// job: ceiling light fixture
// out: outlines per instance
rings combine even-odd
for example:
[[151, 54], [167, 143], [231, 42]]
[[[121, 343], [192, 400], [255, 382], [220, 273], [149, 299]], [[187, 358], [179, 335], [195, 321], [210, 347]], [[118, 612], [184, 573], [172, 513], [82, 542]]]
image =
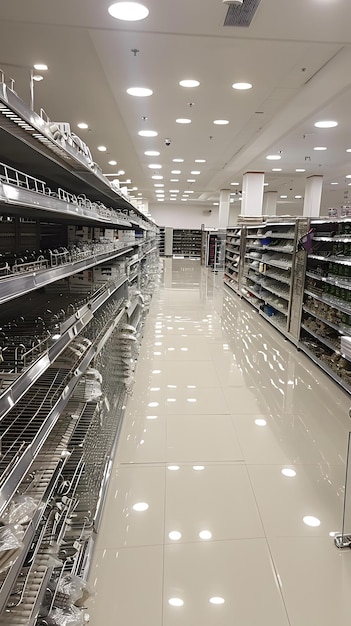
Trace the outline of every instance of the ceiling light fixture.
[[280, 168], [274, 168], [273, 167], [272, 172], [280, 172], [283, 170]]
[[187, 179], [187, 182], [192, 183], [196, 182], [196, 179]]
[[126, 90], [129, 95], [137, 97], [147, 97], [151, 96], [153, 93], [152, 89], [141, 87], [131, 87]]
[[192, 175], [199, 175], [201, 172], [197, 170], [194, 170], [190, 172]]
[[184, 162], [184, 159], [180, 158], [176, 158], [172, 159], [172, 162], [180, 162], [178, 163]]
[[48, 66], [46, 64], [42, 64], [38, 63], [40, 64], [34, 64], [34, 69], [38, 71], [46, 71], [48, 70]]
[[266, 158], [268, 160], [280, 160], [282, 158], [281, 155], [275, 154], [269, 154], [271, 155], [267, 155]]
[[159, 156], [161, 152], [157, 151], [149, 150], [151, 151], [146, 151], [145, 150], [144, 155], [149, 156]]
[[179, 182], [179, 179], [178, 179], [172, 178], [174, 179], [170, 179], [170, 182]]
[[156, 174], [152, 176], [152, 179], [155, 180], [163, 180], [163, 176], [161, 175]]
[[247, 82], [239, 82], [232, 84], [232, 88], [238, 90], [247, 90], [252, 88], [252, 84]]
[[162, 167], [162, 165], [160, 164], [150, 164], [149, 163], [148, 168], [153, 169], [161, 169]]
[[200, 82], [196, 80], [190, 79], [184, 79], [186, 80], [181, 80], [179, 83], [179, 85], [183, 87], [192, 88], [196, 87], [200, 85]]
[[155, 137], [159, 134], [155, 131], [151, 130], [142, 130], [138, 132], [138, 135], [144, 137]]
[[100, 152], [104, 152], [107, 151], [107, 150], [106, 146], [100, 145], [102, 146], [98, 146], [97, 148]]
[[207, 161], [204, 159], [195, 159], [195, 163], [204, 163]]
[[190, 124], [191, 122], [191, 120], [187, 118], [177, 118], [176, 121], [178, 124]]
[[295, 195], [295, 197], [294, 195], [295, 199], [300, 199], [303, 197], [300, 195]]
[[38, 74], [32, 76], [32, 79], [37, 82], [42, 82], [40, 81], [44, 80], [44, 77]]
[[112, 166], [113, 166], [117, 165], [117, 161], [115, 160], [111, 160], [107, 163]]
[[302, 168], [298, 168], [294, 171], [299, 172], [305, 172], [306, 170]]
[[113, 17], [120, 20], [127, 21], [138, 21], [146, 18], [149, 14], [148, 8], [141, 4], [134, 2], [118, 2], [109, 6], [108, 13]]
[[329, 184], [333, 185], [337, 185], [340, 183], [336, 182], [332, 182]]
[[231, 182], [230, 184], [233, 186], [237, 186], [240, 184], [237, 182]]
[[117, 173], [118, 176], [122, 176], [125, 175], [125, 171], [123, 170], [119, 170]]
[[213, 124], [218, 125], [225, 125], [229, 124], [229, 120], [222, 119], [218, 119], [213, 121]]
[[317, 146], [313, 148], [313, 150], [318, 151], [323, 151], [327, 150], [327, 147], [323, 146]]
[[280, 195], [281, 200], [282, 199], [285, 199], [289, 196], [285, 195]]
[[164, 184], [162, 183], [154, 183], [154, 187], [164, 187]]
[[79, 122], [77, 125], [78, 128], [83, 129], [88, 129], [88, 124], [87, 124], [83, 122]]
[[323, 120], [315, 123], [314, 126], [318, 128], [332, 128], [338, 126], [338, 122], [329, 120], [325, 120], [324, 122]]
[[177, 175], [181, 174], [181, 171], [179, 170], [171, 170], [171, 174]]

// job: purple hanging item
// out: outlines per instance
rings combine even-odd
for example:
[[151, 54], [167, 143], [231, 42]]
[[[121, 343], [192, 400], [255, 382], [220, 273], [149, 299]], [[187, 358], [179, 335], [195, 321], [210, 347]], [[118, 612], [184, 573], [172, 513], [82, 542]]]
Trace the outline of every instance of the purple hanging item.
[[316, 229], [311, 228], [306, 235], [302, 236], [300, 239], [298, 243], [298, 250], [304, 250], [308, 253], [311, 253], [313, 250], [313, 238], [314, 230]]

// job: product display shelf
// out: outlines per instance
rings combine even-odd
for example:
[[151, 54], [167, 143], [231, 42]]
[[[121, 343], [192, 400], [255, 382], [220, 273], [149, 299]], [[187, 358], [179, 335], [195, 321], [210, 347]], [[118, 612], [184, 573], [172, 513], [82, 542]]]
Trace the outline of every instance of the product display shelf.
[[232, 228], [228, 228], [226, 232], [226, 243], [224, 263], [224, 283], [237, 293], [239, 293], [239, 284], [240, 262], [242, 246], [241, 227], [234, 227]]
[[201, 258], [202, 244], [202, 230], [184, 229], [173, 229], [173, 246], [172, 251], [173, 255], [182, 257], [197, 258]]
[[302, 314], [300, 337], [300, 344], [303, 350], [337, 382], [349, 392], [351, 387], [351, 362], [341, 349], [341, 339], [342, 335], [351, 336], [351, 223], [348, 219], [311, 220], [311, 226], [313, 230], [313, 249], [307, 256], [307, 262], [304, 286], [304, 300]]
[[[12, 563], [0, 575], [0, 624], [35, 624], [50, 579], [51, 590], [56, 584], [55, 566], [42, 550], [49, 536], [51, 546], [69, 545], [76, 554], [73, 560], [60, 553], [62, 573], [74, 567], [79, 576], [85, 577], [84, 565], [90, 562], [89, 550], [93, 545], [91, 533], [97, 529], [106, 490], [111, 451], [117, 440], [127, 390], [132, 382], [143, 317], [158, 269], [157, 229], [153, 221], [144, 215], [103, 176], [96, 165], [89, 161], [89, 150], [68, 130], [58, 132], [49, 120], [30, 111], [4, 83], [0, 83], [0, 281], [0, 315], [2, 330], [0, 342], [0, 430], [2, 454], [0, 460], [0, 520], [5, 519], [20, 493], [32, 500], [35, 509], [24, 526], [22, 549]], [[121, 323], [130, 331], [137, 326], [129, 357], [126, 345], [119, 343]], [[93, 390], [98, 388], [99, 401], [94, 401]], [[52, 523], [55, 510], [60, 521]], [[11, 153], [11, 166], [5, 162]], [[92, 523], [87, 525], [88, 511]]]

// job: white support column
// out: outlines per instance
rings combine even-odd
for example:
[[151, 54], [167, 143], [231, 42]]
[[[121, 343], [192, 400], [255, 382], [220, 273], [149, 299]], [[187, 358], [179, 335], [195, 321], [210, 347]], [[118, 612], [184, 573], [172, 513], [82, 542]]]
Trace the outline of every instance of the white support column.
[[227, 229], [229, 220], [230, 198], [230, 190], [222, 189], [220, 192], [219, 207], [219, 211], [218, 228], [222, 230]]
[[230, 204], [229, 221], [228, 225], [231, 226], [236, 226], [238, 222], [238, 218], [241, 213], [241, 202], [235, 202]]
[[248, 172], [244, 174], [243, 179], [242, 198], [241, 215], [251, 217], [262, 216], [263, 202], [264, 180], [264, 172]]
[[273, 216], [277, 214], [277, 199], [278, 195], [276, 191], [268, 191], [264, 193], [263, 198], [263, 215], [266, 215]]
[[317, 175], [313, 175], [315, 176], [308, 177], [306, 181], [305, 190], [304, 204], [303, 211], [303, 216], [308, 217], [318, 217], [320, 214], [321, 200], [323, 180], [323, 176]]

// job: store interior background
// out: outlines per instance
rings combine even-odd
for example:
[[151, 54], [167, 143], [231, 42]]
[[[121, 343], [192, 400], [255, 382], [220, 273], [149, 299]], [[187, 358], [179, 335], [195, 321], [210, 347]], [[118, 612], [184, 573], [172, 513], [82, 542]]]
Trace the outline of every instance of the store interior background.
[[[351, 33], [351, 6], [349, 0], [245, 0], [241, 10], [257, 4], [249, 28], [223, 25], [233, 7], [218, 0], [177, 0], [148, 0], [149, 17], [137, 22], [124, 22], [115, 19], [107, 12], [112, 0], [63, 0], [59, 3], [49, 3], [44, 0], [2, 0], [0, 12], [0, 68], [15, 79], [16, 92], [29, 102], [29, 70], [36, 63], [46, 63], [49, 69], [35, 85], [35, 111], [43, 108], [52, 121], [70, 122], [71, 129], [89, 145], [94, 160], [111, 179], [117, 177], [138, 204], [145, 203], [159, 226], [217, 227], [220, 189], [240, 190], [243, 174], [248, 171], [265, 171], [266, 190], [278, 192], [277, 215], [302, 215], [306, 177], [316, 174], [323, 176], [322, 215], [331, 207], [340, 207], [348, 202], [350, 163], [351, 134], [349, 120], [351, 93]], [[151, 163], [161, 164], [165, 197], [157, 200]], [[125, 90], [134, 86], [151, 88], [154, 94], [146, 98], [131, 97]], [[338, 128], [316, 129], [313, 123], [322, 119], [337, 120]], [[178, 82], [187, 78], [197, 79], [201, 85], [192, 89], [181, 87]], [[252, 89], [237, 92], [231, 85], [238, 81], [251, 82]], [[183, 158], [180, 176], [171, 175], [175, 158]], [[158, 131], [155, 138], [139, 137], [138, 131], [145, 128]], [[279, 162], [266, 161], [266, 155], [279, 152], [283, 155]], [[145, 156], [147, 149], [161, 152], [157, 157]], [[218, 119], [228, 120], [229, 125], [219, 126], [212, 123]], [[191, 124], [178, 124], [177, 118], [191, 118]], [[88, 129], [82, 130], [76, 124], [87, 122]], [[238, 195], [232, 197], [234, 208], [240, 201]], [[327, 147], [325, 151], [314, 151], [317, 146]], [[190, 175], [195, 166], [200, 175]], [[173, 188], [180, 190], [171, 200]], [[195, 159], [204, 159], [205, 163], [195, 164]], [[278, 163], [282, 172], [272, 171]], [[100, 145], [106, 146], [105, 153], [98, 150]]]

